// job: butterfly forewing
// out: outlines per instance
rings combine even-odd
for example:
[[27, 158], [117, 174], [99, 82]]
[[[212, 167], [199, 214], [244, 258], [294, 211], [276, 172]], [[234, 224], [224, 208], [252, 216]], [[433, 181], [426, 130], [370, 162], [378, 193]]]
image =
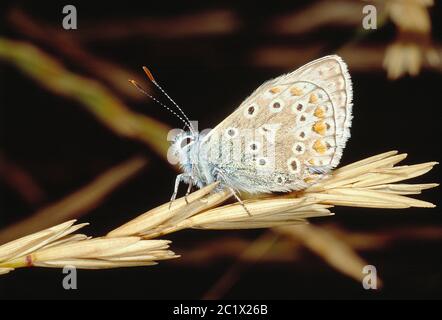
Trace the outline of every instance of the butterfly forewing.
[[349, 128], [351, 124], [351, 106], [352, 93], [350, 77], [343, 61], [337, 56], [328, 56], [312, 62], [291, 73], [279, 77], [265, 83], [252, 93], [237, 109], [206, 136], [201, 143], [201, 151], [207, 158], [208, 164], [225, 183], [236, 189], [253, 193], [299, 190], [308, 186], [324, 176], [327, 172], [338, 164], [346, 141], [349, 136]]

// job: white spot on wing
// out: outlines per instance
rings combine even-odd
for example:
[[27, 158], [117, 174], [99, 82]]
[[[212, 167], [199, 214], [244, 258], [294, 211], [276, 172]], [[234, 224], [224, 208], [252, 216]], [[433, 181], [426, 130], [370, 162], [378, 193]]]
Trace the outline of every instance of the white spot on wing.
[[244, 109], [244, 113], [243, 113], [245, 117], [250, 119], [251, 118], [255, 117], [258, 114], [259, 110], [259, 105], [255, 104], [251, 104], [251, 105], [245, 107]]
[[292, 157], [287, 160], [287, 164], [289, 172], [293, 174], [297, 174], [299, 173], [301, 168], [300, 163], [300, 162], [296, 157]]
[[261, 144], [257, 141], [251, 141], [248, 145], [248, 151], [254, 153], [258, 153], [261, 149]]
[[230, 127], [225, 130], [225, 135], [227, 138], [228, 139], [232, 139], [238, 136], [239, 131], [238, 129], [233, 127]]
[[277, 113], [282, 111], [285, 105], [284, 101], [280, 99], [273, 100], [275, 101], [270, 102], [269, 106], [269, 110], [274, 113]]
[[281, 185], [285, 184], [286, 180], [286, 177], [284, 175], [280, 174], [278, 174], [277, 176], [276, 174], [275, 181], [276, 183], [280, 185]]
[[305, 147], [304, 143], [300, 142], [298, 142], [294, 144], [292, 148], [293, 153], [297, 154], [298, 155], [302, 155], [305, 151]]

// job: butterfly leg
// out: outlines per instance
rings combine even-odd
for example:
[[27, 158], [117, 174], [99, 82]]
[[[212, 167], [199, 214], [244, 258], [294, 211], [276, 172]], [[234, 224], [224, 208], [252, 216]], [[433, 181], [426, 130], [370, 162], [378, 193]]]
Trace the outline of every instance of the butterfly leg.
[[215, 170], [216, 174], [218, 177], [220, 181], [221, 179], [232, 193], [236, 199], [242, 206], [245, 210], [249, 216], [253, 216], [252, 215], [243, 202], [236, 191], [231, 187], [227, 185], [226, 181], [227, 181], [222, 171], [218, 169]]
[[191, 169], [192, 174], [186, 174], [186, 175], [188, 186], [187, 193], [186, 191], [185, 198], [186, 204], [189, 204], [188, 197], [188, 196], [190, 193], [195, 180], [194, 180], [193, 176], [194, 168], [192, 164], [192, 171]]
[[169, 205], [169, 211], [171, 207], [171, 206], [173, 202], [176, 198], [178, 191], [179, 185], [181, 181], [183, 178], [184, 174], [178, 174], [175, 181], [174, 191], [171, 197]]
[[193, 180], [191, 176], [190, 175], [188, 183], [188, 187], [187, 191], [185, 195], [185, 200], [188, 205], [189, 203], [187, 198], [191, 191], [193, 184]]
[[252, 216], [252, 215], [245, 205], [243, 201], [241, 199], [237, 193], [232, 187], [228, 187], [229, 189], [232, 193], [236, 199], [242, 206], [250, 217]]

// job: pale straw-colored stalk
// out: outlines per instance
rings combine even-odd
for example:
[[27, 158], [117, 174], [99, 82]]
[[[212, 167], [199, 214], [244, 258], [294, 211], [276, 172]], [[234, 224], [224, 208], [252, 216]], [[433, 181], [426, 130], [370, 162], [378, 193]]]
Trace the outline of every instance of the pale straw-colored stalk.
[[434, 204], [408, 197], [408, 195], [419, 194], [422, 190], [439, 186], [435, 183], [421, 184], [400, 184], [394, 183], [422, 175], [429, 171], [438, 162], [431, 162], [414, 165], [394, 166], [406, 158], [407, 154], [400, 154], [396, 151], [390, 151], [342, 167], [332, 172], [329, 177], [303, 191], [280, 196], [270, 196], [265, 198], [244, 200], [244, 204], [251, 213], [251, 217], [240, 203], [217, 206], [231, 196], [230, 192], [225, 190], [214, 193], [215, 184], [206, 187], [188, 196], [188, 203], [182, 198], [174, 202], [170, 211], [168, 203], [153, 209], [109, 233], [107, 237], [115, 237], [131, 235], [137, 235], [149, 239], [187, 228], [208, 229], [235, 229], [264, 228], [292, 224], [305, 224], [307, 218], [334, 215], [329, 209], [336, 205], [358, 207], [398, 209], [413, 207], [433, 208]]
[[63, 268], [65, 266], [74, 266], [78, 268], [93, 269], [154, 265], [159, 260], [169, 259], [177, 257], [172, 251], [168, 250], [170, 240], [145, 240], [140, 237], [132, 236], [113, 238], [92, 238], [82, 234], [75, 234], [75, 232], [88, 224], [75, 224], [75, 219], [21, 238], [0, 246], [0, 274], [8, 273], [16, 268], [36, 266], [43, 267]]
[[423, 190], [439, 186], [435, 183], [417, 184], [405, 184], [397, 182], [417, 177], [430, 171], [437, 162], [431, 162], [414, 165], [395, 166], [408, 155], [390, 151], [341, 167], [316, 184], [303, 191], [279, 196], [272, 196], [256, 199], [246, 199], [244, 203], [251, 215], [244, 208], [239, 202], [220, 205], [231, 197], [231, 191], [219, 190], [218, 184], [214, 183], [177, 200], [170, 204], [169, 202], [150, 210], [125, 224], [110, 232], [104, 237], [94, 239], [81, 234], [73, 234], [85, 224], [75, 225], [73, 220], [0, 246], [0, 274], [9, 272], [15, 268], [28, 266], [57, 267], [71, 265], [81, 268], [95, 269], [152, 265], [156, 261], [178, 257], [173, 252], [168, 250], [169, 241], [153, 239], [167, 234], [188, 228], [201, 229], [235, 229], [266, 228], [302, 224], [309, 218], [334, 215], [329, 209], [335, 205], [374, 208], [399, 209], [412, 207], [433, 208], [434, 204], [409, 197], [419, 193]]

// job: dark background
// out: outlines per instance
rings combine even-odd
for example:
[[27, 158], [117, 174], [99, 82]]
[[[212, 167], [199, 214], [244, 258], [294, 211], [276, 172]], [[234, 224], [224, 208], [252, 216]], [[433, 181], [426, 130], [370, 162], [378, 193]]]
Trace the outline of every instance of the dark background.
[[[273, 17], [304, 8], [309, 1], [284, 1], [259, 3], [255, 1], [224, 1], [208, 3], [204, 1], [176, 1], [111, 2], [73, 1], [78, 10], [79, 30], [66, 32], [80, 32], [97, 21], [102, 23], [147, 17], [166, 18], [214, 9], [227, 9], [236, 12], [241, 26], [232, 33], [186, 37], [159, 37], [138, 35], [105, 41], [87, 41], [87, 49], [97, 55], [123, 66], [142, 77], [141, 65], [148, 65], [162, 84], [193, 120], [198, 120], [202, 127], [213, 127], [234, 109], [249, 93], [266, 80], [293, 69], [322, 55], [333, 53], [355, 37], [355, 29], [344, 26], [325, 26], [304, 35], [275, 35], [266, 31], [266, 21]], [[150, 160], [149, 166], [106, 199], [102, 204], [80, 220], [92, 223], [84, 232], [96, 236], [103, 234], [150, 208], [168, 201], [176, 174], [170, 166], [142, 143], [116, 136], [74, 101], [48, 92], [10, 64], [0, 61], [1, 151], [8, 159], [26, 170], [45, 191], [44, 201], [33, 205], [24, 202], [16, 192], [0, 181], [1, 210], [0, 227], [4, 227], [30, 214], [40, 207], [62, 198], [87, 183], [101, 172], [136, 154], [146, 154]], [[239, 280], [223, 298], [295, 299], [306, 298], [442, 298], [442, 241], [440, 236], [436, 239], [402, 239], [387, 247], [360, 253], [363, 258], [377, 267], [385, 288], [374, 292], [363, 290], [361, 284], [337, 272], [307, 249], [302, 251], [302, 259], [292, 263], [259, 263], [245, 269]], [[437, 70], [425, 69], [416, 77], [406, 76], [394, 81], [387, 79], [385, 71], [380, 68], [354, 72], [349, 61], [354, 87], [354, 117], [351, 136], [341, 163], [349, 163], [365, 157], [393, 149], [408, 153], [407, 164], [441, 160], [442, 128], [440, 110], [441, 73]], [[64, 291], [61, 285], [63, 274], [57, 269], [20, 269], [0, 278], [0, 298], [94, 298], [199, 299], [235, 261], [231, 256], [196, 264], [180, 264], [180, 260], [163, 262], [155, 267], [92, 271], [79, 270], [79, 290]], [[333, 222], [351, 232], [373, 232], [400, 227], [412, 229], [421, 226], [442, 227], [441, 209], [374, 210], [336, 207], [334, 217], [316, 219], [312, 222], [317, 225]], [[51, 47], [29, 39], [13, 27], [6, 17], [10, 9], [19, 8], [38, 20], [61, 28], [61, 7], [69, 3], [17, 1], [2, 8], [1, 37], [26, 40], [55, 56], [70, 69], [84, 75], [91, 74], [74, 62], [61, 56]], [[277, 45], [301, 48], [319, 42], [326, 43], [320, 53], [290, 68], [254, 65], [249, 59], [258, 48]], [[232, 236], [253, 240], [264, 231], [208, 231], [188, 230], [167, 236], [179, 248], [189, 248]], [[175, 119], [155, 105], [144, 101], [126, 103], [135, 111], [149, 115], [171, 126], [181, 125]], [[378, 31], [365, 37], [364, 43], [389, 43], [395, 39], [395, 27], [388, 22]], [[441, 5], [437, 3], [431, 10], [434, 42], [441, 42]], [[438, 205], [440, 201], [440, 188], [425, 191], [420, 198]], [[436, 166], [434, 170], [417, 180], [421, 182], [440, 182], [440, 168]]]

